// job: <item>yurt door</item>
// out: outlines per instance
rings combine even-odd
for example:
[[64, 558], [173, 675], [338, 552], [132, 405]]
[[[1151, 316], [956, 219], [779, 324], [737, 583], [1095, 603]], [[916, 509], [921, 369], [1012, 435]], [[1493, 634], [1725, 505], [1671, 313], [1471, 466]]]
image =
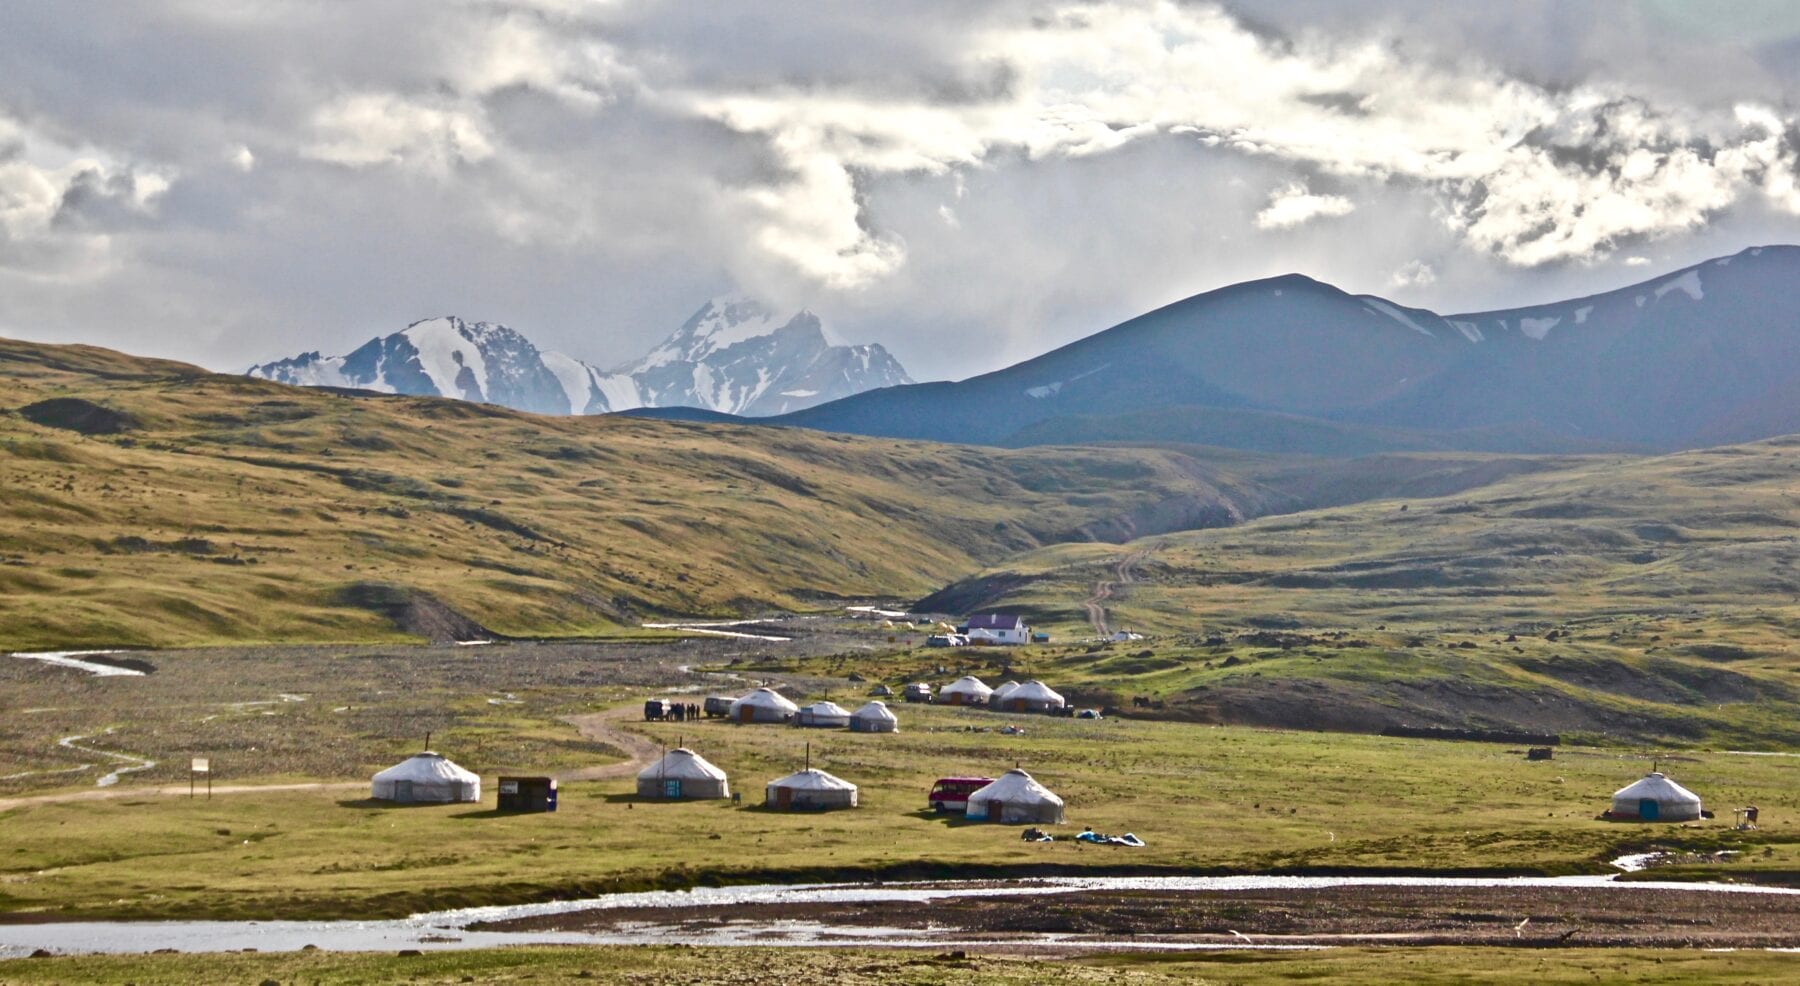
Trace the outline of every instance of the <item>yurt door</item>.
[[399, 780], [394, 783], [393, 800], [403, 802], [408, 802], [414, 800], [413, 789], [413, 782], [409, 780]]
[[747, 704], [740, 706], [740, 722], [745, 723], [750, 723], [754, 721], [754, 708]]
[[1660, 805], [1655, 799], [1639, 799], [1639, 818], [1648, 821], [1657, 821], [1660, 816]]
[[783, 787], [776, 789], [776, 807], [785, 809], [790, 807], [792, 802], [792, 789]]

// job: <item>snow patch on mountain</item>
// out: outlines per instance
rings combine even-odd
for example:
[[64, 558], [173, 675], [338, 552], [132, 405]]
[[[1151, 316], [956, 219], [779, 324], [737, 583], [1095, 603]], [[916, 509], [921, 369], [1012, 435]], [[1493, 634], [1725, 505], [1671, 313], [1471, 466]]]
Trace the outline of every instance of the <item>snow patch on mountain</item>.
[[1404, 312], [1395, 306], [1380, 299], [1368, 296], [1363, 296], [1362, 300], [1369, 311], [1373, 314], [1385, 315], [1397, 322], [1426, 336], [1435, 337], [1434, 333], [1417, 323]]
[[1535, 340], [1541, 340], [1545, 338], [1551, 329], [1561, 322], [1561, 317], [1520, 317], [1520, 332], [1524, 335]]
[[1698, 269], [1690, 269], [1681, 275], [1656, 287], [1654, 293], [1658, 300], [1671, 291], [1679, 290], [1687, 294], [1692, 300], [1697, 301], [1703, 300], [1704, 294]]

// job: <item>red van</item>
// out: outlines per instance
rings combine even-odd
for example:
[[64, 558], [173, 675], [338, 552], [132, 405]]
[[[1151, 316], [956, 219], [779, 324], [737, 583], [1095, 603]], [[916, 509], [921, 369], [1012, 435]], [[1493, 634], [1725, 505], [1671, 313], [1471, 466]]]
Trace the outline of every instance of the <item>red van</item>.
[[969, 795], [993, 782], [994, 778], [980, 777], [947, 777], [938, 779], [934, 784], [929, 795], [929, 804], [931, 809], [938, 812], [949, 812], [962, 813], [966, 811]]

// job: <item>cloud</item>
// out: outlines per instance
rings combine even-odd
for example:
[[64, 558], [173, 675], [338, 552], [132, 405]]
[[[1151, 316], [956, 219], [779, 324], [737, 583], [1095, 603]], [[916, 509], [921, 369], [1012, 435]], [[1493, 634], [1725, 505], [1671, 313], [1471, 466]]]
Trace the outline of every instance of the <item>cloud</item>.
[[[599, 4], [569, 0], [391, 0], [345, 13], [307, 5], [147, 0], [118, 7], [105, 34], [57, 4], [23, 5], [0, 44], [0, 326], [32, 327], [233, 366], [292, 347], [265, 327], [307, 321], [306, 348], [353, 344], [424, 314], [452, 310], [510, 322], [545, 343], [606, 364], [636, 356], [710, 293], [732, 287], [822, 311], [849, 337], [885, 341], [923, 376], [985, 369], [1228, 280], [1299, 270], [1363, 291], [1404, 287], [1412, 303], [1473, 307], [1627, 271], [1628, 257], [1689, 258], [1800, 232], [1799, 49], [1792, 32], [1737, 37], [1671, 29], [1666, 6], [1579, 0], [1476, 6], [1417, 0], [1174, 0], [768, 3], [720, 9], [705, 0]], [[142, 313], [129, 332], [114, 323], [124, 305]]]
[[1415, 259], [1409, 261], [1396, 270], [1389, 278], [1389, 284], [1396, 288], [1407, 288], [1432, 285], [1437, 279], [1437, 273], [1431, 265], [1421, 260]]
[[398, 165], [411, 166], [443, 178], [460, 164], [481, 162], [493, 156], [495, 149], [481, 111], [445, 103], [413, 99], [390, 93], [361, 93], [338, 98], [315, 112], [312, 123], [317, 137], [301, 150], [305, 156], [345, 166]]
[[1256, 215], [1254, 221], [1257, 228], [1267, 230], [1291, 229], [1317, 218], [1343, 216], [1355, 211], [1355, 204], [1345, 196], [1312, 194], [1304, 182], [1294, 182], [1276, 190], [1270, 196], [1268, 205]]
[[50, 147], [45, 153], [62, 157], [62, 164], [38, 164], [31, 154], [34, 144], [50, 144], [29, 134], [17, 124], [0, 117], [0, 267], [41, 276], [92, 273], [107, 261], [110, 248], [109, 231], [151, 218], [172, 184], [166, 175], [91, 156], [73, 155]]

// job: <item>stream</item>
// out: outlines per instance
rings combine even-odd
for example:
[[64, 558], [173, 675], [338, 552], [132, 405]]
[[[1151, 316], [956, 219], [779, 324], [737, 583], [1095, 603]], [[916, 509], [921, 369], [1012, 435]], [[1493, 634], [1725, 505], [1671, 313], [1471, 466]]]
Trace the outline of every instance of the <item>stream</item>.
[[[1480, 878], [1442, 877], [1319, 877], [1250, 875], [1221, 877], [1075, 877], [1034, 880], [881, 884], [759, 885], [617, 894], [585, 900], [450, 910], [394, 920], [94, 922], [0, 924], [0, 958], [26, 956], [33, 952], [143, 954], [168, 948], [184, 952], [297, 951], [310, 945], [329, 952], [470, 949], [532, 944], [865, 947], [931, 948], [992, 945], [1148, 950], [1258, 949], [1283, 950], [1316, 946], [1258, 942], [1167, 941], [1045, 933], [991, 937], [952, 930], [886, 928], [780, 919], [744, 920], [733, 915], [746, 905], [885, 902], [925, 904], [960, 897], [1038, 897], [1092, 891], [1230, 892], [1358, 887], [1478, 888], [1585, 888], [1626, 894], [1647, 891], [1675, 891], [1696, 895], [1725, 894], [1800, 895], [1800, 888], [1648, 881], [1618, 882], [1611, 876]], [[473, 924], [614, 908], [669, 909], [717, 906], [721, 918], [703, 923], [636, 921], [602, 932], [542, 930], [471, 930]]]

